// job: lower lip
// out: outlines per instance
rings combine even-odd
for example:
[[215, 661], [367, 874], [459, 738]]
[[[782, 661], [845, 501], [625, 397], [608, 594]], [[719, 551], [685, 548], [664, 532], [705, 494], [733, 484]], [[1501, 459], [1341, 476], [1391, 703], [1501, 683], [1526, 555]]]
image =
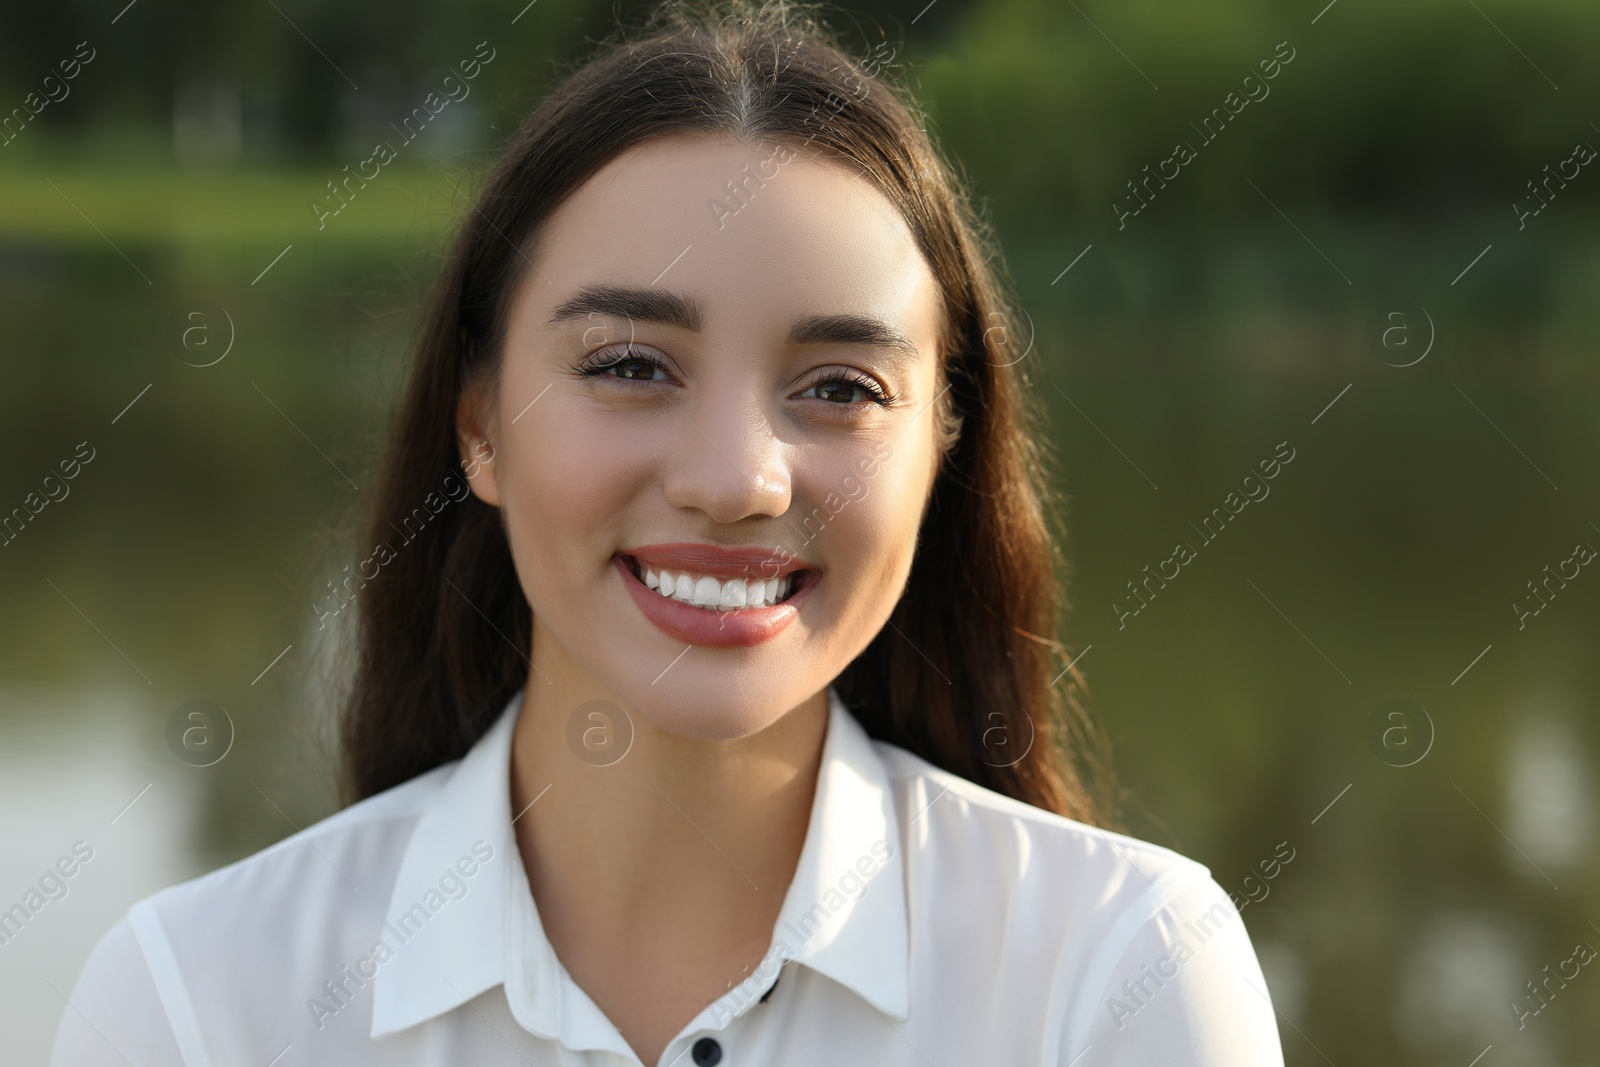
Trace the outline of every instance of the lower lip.
[[765, 607], [715, 611], [689, 605], [681, 601], [664, 597], [644, 584], [620, 556], [613, 556], [613, 562], [627, 590], [646, 617], [659, 629], [670, 637], [694, 645], [721, 647], [747, 647], [763, 643], [775, 637], [797, 617], [799, 608], [809, 597], [819, 577], [813, 572], [793, 595], [781, 603]]

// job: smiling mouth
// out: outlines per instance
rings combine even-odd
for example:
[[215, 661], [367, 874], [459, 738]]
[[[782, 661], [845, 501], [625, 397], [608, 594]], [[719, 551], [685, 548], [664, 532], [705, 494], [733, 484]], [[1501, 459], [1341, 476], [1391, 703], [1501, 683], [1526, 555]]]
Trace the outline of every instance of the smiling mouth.
[[658, 568], [643, 564], [634, 557], [619, 552], [619, 557], [641, 584], [660, 597], [712, 612], [729, 612], [772, 607], [786, 602], [820, 576], [818, 571], [801, 569], [772, 578], [720, 578], [689, 571]]

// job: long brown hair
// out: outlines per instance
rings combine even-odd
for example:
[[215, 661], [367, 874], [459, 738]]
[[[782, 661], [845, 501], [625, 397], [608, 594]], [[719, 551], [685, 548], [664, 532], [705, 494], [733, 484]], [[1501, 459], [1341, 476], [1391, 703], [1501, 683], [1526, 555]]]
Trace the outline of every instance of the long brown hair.
[[707, 132], [807, 148], [853, 166], [899, 208], [939, 284], [945, 312], [936, 421], [942, 456], [905, 591], [880, 633], [832, 684], [866, 730], [960, 776], [1032, 805], [1097, 825], [1113, 825], [1113, 786], [1103, 737], [1084, 709], [1083, 680], [1056, 639], [1063, 601], [1043, 420], [1016, 311], [999, 281], [996, 243], [965, 197], [963, 183], [935, 149], [910, 91], [890, 80], [882, 47], [866, 61], [854, 60], [809, 4], [783, 0], [711, 0], [690, 11], [669, 1], [634, 34], [619, 33], [547, 94], [510, 140], [464, 221], [426, 307], [411, 378], [385, 454], [367, 545], [409, 534], [359, 600], [355, 675], [338, 725], [346, 800], [362, 799], [464, 754], [528, 677], [533, 616], [518, 581], [498, 510], [472, 496], [437, 490], [461, 479], [455, 414], [463, 386], [495, 378], [509, 295], [532, 262], [540, 227], [563, 198], [614, 157], [650, 137]]

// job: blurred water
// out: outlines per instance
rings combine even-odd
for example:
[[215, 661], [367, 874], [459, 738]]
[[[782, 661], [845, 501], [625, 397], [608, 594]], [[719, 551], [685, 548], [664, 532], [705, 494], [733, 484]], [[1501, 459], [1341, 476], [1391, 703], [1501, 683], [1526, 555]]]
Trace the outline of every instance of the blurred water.
[[49, 883], [46, 902], [0, 949], [0, 1001], [5, 1017], [5, 1062], [43, 1065], [80, 968], [100, 936], [121, 917], [130, 903], [164, 886], [199, 873], [204, 861], [192, 851], [195, 812], [204, 799], [190, 770], [152, 744], [138, 707], [113, 691], [9, 690], [0, 695], [0, 826], [0, 909], [18, 904], [79, 841], [78, 855], [93, 854], [68, 878]]
[[1547, 868], [1553, 877], [1564, 876], [1592, 857], [1596, 812], [1595, 791], [1583, 740], [1568, 716], [1543, 702], [1524, 713], [1522, 727], [1515, 734], [1506, 759], [1507, 851], [1516, 851], [1509, 842], [1515, 842], [1528, 862], [1518, 869]]

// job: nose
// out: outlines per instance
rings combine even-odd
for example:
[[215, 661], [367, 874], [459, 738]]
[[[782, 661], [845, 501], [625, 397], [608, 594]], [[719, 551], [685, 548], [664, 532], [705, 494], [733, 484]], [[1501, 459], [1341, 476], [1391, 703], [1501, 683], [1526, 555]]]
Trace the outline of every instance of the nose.
[[792, 483], [786, 444], [776, 435], [762, 400], [750, 389], [706, 391], [696, 403], [681, 401], [675, 405], [679, 424], [664, 471], [663, 487], [666, 498], [674, 507], [698, 509], [718, 523], [734, 523], [753, 516], [780, 517], [790, 508]]

